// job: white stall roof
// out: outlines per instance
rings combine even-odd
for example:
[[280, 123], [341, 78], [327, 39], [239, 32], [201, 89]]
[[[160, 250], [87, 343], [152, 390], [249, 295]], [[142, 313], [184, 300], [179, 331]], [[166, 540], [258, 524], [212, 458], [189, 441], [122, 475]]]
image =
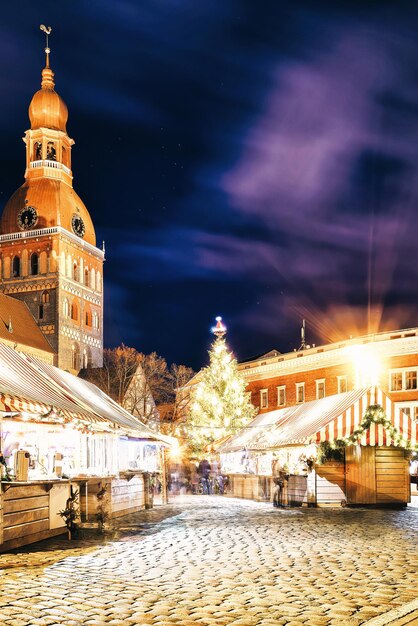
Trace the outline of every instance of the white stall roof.
[[[281, 409], [260, 415], [244, 429], [218, 449], [220, 453], [232, 452], [244, 448], [251, 450], [263, 450], [313, 442], [330, 441], [350, 436], [361, 422], [368, 407], [377, 404], [383, 407], [387, 417], [401, 436], [415, 445], [418, 437], [418, 424], [401, 411], [396, 411], [394, 405], [385, 393], [377, 387], [368, 387]], [[362, 445], [391, 445], [390, 436], [381, 424], [372, 424], [361, 440]]]
[[123, 433], [140, 438], [157, 440], [166, 442], [164, 438], [150, 429], [94, 385], [67, 372], [16, 351], [4, 344], [0, 344], [0, 410], [11, 413], [26, 413], [40, 419], [53, 419], [53, 415], [62, 415], [70, 421], [75, 420], [91, 424], [93, 429], [104, 430], [121, 429]]

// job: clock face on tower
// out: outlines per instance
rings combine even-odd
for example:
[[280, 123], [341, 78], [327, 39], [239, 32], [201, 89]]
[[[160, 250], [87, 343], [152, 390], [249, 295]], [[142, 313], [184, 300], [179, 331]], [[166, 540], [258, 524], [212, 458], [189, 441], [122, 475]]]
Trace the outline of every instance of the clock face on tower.
[[25, 206], [18, 214], [17, 221], [18, 227], [22, 230], [27, 230], [35, 226], [38, 220], [37, 212], [35, 208], [31, 206]]
[[76, 214], [74, 214], [72, 218], [72, 228], [75, 234], [80, 237], [84, 237], [85, 231], [85, 227], [84, 222], [80, 216]]

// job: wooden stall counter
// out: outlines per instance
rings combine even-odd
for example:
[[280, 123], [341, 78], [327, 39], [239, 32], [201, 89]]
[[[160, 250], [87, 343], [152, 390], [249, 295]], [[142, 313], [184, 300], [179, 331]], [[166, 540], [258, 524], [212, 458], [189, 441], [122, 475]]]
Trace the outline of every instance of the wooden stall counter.
[[1, 482], [0, 507], [0, 552], [6, 551], [58, 535], [66, 533], [65, 524], [58, 511], [65, 509], [66, 502], [70, 492], [70, 484], [68, 480], [54, 479], [41, 479], [24, 482]]
[[[138, 511], [145, 508], [145, 484], [147, 474], [140, 470], [120, 472], [118, 476], [78, 476], [71, 479], [71, 483], [79, 489], [80, 495], [80, 512], [82, 521], [95, 521], [97, 512], [99, 506], [104, 504], [109, 513], [110, 517], [117, 517]], [[98, 494], [102, 493], [102, 498], [99, 502]]]
[[[96, 495], [105, 488], [108, 493], [110, 493], [113, 476], [95, 476], [79, 475], [81, 476], [72, 477], [70, 481], [74, 489], [79, 490], [79, 505], [81, 522], [91, 521], [95, 521], [99, 501]], [[106, 500], [109, 496], [105, 496]]]
[[234, 474], [228, 474], [229, 484], [228, 496], [261, 501], [270, 501], [272, 496], [272, 477], [252, 474]]
[[118, 517], [144, 509], [146, 504], [145, 489], [145, 485], [149, 474], [140, 470], [120, 472], [119, 478], [115, 478], [112, 482], [112, 517]]

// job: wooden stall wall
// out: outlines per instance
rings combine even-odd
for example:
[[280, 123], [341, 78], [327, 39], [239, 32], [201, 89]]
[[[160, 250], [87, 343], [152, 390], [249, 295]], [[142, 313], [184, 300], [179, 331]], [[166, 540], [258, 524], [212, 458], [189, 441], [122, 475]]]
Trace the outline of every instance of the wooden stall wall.
[[272, 478], [267, 476], [250, 475], [240, 474], [228, 474], [229, 479], [228, 496], [259, 501], [269, 501], [272, 497]]
[[294, 507], [306, 505], [308, 504], [308, 477], [304, 475], [297, 475], [293, 474], [289, 476], [287, 481], [285, 501], [289, 506]]
[[376, 456], [376, 448], [371, 446], [365, 446], [358, 445], [354, 446], [348, 446], [345, 451], [346, 492], [347, 499], [347, 503], [352, 504], [376, 504], [376, 468], [375, 464]]
[[410, 502], [409, 465], [405, 451], [401, 448], [377, 446], [350, 446], [346, 449], [345, 462], [329, 462], [316, 467], [316, 493], [318, 506], [337, 506], [345, 501], [350, 505], [366, 505], [393, 504], [404, 505]]
[[[405, 505], [410, 501], [409, 465], [405, 450], [393, 447], [363, 446], [348, 446], [345, 453], [345, 461], [329, 461], [315, 467], [315, 471], [306, 477], [299, 475], [291, 475], [285, 486], [284, 500], [291, 506], [316, 505], [320, 507], [348, 505], [375, 505], [383, 504]], [[230, 484], [229, 496], [261, 501], [271, 498], [271, 490], [272, 479], [262, 476], [238, 474], [229, 474]]]
[[342, 502], [346, 500], [345, 467], [344, 462], [333, 461], [329, 461], [321, 465], [316, 466], [316, 502], [318, 507], [331, 506], [340, 506]]
[[376, 467], [376, 502], [379, 504], [399, 504], [410, 502], [410, 490], [409, 461], [404, 450], [398, 448], [378, 447], [376, 450], [376, 457], [375, 461]]
[[[69, 491], [68, 483], [58, 486], [59, 494], [55, 486], [47, 483], [31, 484], [26, 483], [10, 485], [2, 482], [2, 525], [3, 529], [2, 538], [3, 542], [0, 546], [0, 552], [36, 542], [66, 532], [64, 521], [57, 515], [57, 510], [64, 508]], [[51, 518], [51, 513], [56, 513], [56, 518]], [[49, 505], [53, 497], [53, 507]]]
[[121, 478], [112, 480], [111, 505], [112, 517], [117, 517], [138, 511], [145, 508], [144, 482], [144, 478], [142, 474], [138, 474], [129, 479]]
[[273, 493], [273, 484], [272, 477], [268, 476], [260, 475], [262, 476], [258, 476], [258, 501], [271, 501]]
[[91, 477], [92, 478], [75, 481], [73, 487], [79, 491], [80, 511], [82, 521], [95, 521], [99, 501], [97, 497], [98, 492], [102, 490], [104, 486], [107, 491], [105, 498], [110, 514], [111, 486], [111, 478]]

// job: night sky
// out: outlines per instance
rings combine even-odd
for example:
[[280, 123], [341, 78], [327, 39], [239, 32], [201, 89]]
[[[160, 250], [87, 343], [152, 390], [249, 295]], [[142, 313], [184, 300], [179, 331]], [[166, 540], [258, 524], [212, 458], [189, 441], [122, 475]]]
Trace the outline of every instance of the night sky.
[[25, 152], [21, 137], [29, 125], [26, 108], [39, 85], [45, 46], [39, 23], [53, 26], [51, 65], [55, 73], [56, 88], [69, 107], [68, 132], [77, 141], [73, 151], [74, 186], [92, 215], [99, 245], [106, 241], [105, 288], [105, 342], [108, 348], [123, 342], [145, 352], [156, 351], [170, 360], [198, 368], [206, 362], [213, 317], [221, 314], [229, 328], [228, 342], [240, 360], [274, 348], [284, 351], [299, 347], [301, 318], [307, 317], [307, 342], [335, 341], [355, 333], [417, 326], [418, 264], [418, 6], [416, 2], [314, 2], [234, 0], [118, 0], [30, 2], [2, 3], [0, 30], [0, 139], [0, 205], [23, 183]]

